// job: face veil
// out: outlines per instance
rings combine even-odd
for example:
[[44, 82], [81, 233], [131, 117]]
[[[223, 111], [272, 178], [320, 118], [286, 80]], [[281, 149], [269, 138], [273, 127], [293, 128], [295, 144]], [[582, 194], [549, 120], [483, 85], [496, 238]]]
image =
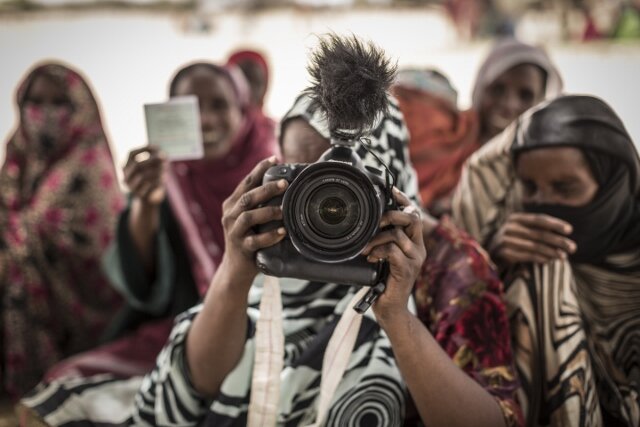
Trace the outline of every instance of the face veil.
[[592, 96], [560, 96], [524, 114], [519, 122], [512, 150], [514, 163], [521, 153], [538, 149], [560, 147], [571, 147], [579, 149], [583, 153], [600, 188], [593, 200], [584, 206], [572, 207], [564, 205], [527, 204], [523, 207], [529, 212], [547, 214], [569, 222], [573, 227], [573, 234], [569, 237], [577, 243], [577, 251], [570, 256], [571, 261], [583, 263], [599, 263], [609, 255], [627, 250], [640, 242], [640, 213], [639, 182], [640, 162], [632, 141], [620, 119], [606, 103]]

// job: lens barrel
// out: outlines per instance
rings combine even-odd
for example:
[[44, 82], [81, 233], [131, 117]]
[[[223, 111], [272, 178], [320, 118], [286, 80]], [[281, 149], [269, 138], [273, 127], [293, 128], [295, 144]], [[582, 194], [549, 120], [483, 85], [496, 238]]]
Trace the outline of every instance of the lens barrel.
[[337, 162], [321, 162], [310, 165], [297, 176], [285, 193], [283, 200], [284, 223], [294, 247], [303, 255], [312, 260], [334, 263], [343, 262], [354, 258], [361, 252], [376, 232], [384, 206], [383, 196], [364, 171], [349, 164]]

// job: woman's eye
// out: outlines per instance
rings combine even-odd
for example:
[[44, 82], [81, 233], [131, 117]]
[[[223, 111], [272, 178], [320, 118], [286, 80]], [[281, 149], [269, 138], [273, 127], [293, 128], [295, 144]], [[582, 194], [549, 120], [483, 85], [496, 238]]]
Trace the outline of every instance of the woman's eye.
[[523, 188], [526, 195], [531, 195], [535, 193], [536, 191], [536, 187], [534, 183], [530, 181], [521, 181], [522, 185]]
[[71, 103], [69, 99], [65, 98], [58, 98], [53, 101], [53, 105], [58, 107], [67, 106], [71, 107]]
[[228, 104], [226, 101], [222, 100], [212, 101], [211, 107], [216, 110], [224, 110], [228, 108]]
[[532, 91], [528, 90], [521, 90], [519, 94], [521, 99], [523, 103], [528, 103], [526, 104], [532, 103], [534, 99], [534, 95]]
[[503, 95], [505, 91], [505, 89], [504, 85], [500, 84], [495, 84], [489, 87], [489, 92], [491, 96], [495, 97], [499, 97]]
[[565, 184], [557, 184], [555, 185], [554, 186], [554, 191], [560, 195], [566, 197], [575, 195], [577, 192], [575, 185]]

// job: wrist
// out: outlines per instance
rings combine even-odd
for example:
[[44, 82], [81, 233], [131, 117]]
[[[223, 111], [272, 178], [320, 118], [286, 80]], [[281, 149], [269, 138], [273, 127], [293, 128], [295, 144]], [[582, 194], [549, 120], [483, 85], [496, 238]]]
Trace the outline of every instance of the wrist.
[[414, 316], [408, 309], [406, 306], [401, 308], [381, 311], [375, 311], [376, 318], [381, 328], [389, 334], [392, 331], [406, 327]]
[[213, 280], [216, 286], [226, 293], [239, 294], [245, 298], [257, 274], [256, 269], [241, 265], [241, 263], [236, 262], [228, 256], [228, 252], [225, 252]]

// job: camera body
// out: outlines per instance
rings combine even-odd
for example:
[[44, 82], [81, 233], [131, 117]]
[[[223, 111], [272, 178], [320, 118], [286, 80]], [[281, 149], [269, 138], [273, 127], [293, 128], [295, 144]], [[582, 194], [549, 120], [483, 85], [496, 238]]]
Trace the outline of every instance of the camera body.
[[285, 179], [289, 185], [283, 196], [274, 198], [265, 205], [283, 206], [283, 220], [258, 226], [258, 233], [284, 226], [287, 231], [286, 237], [276, 245], [257, 251], [257, 266], [263, 273], [279, 277], [290, 277], [312, 281], [331, 282], [348, 285], [372, 286], [382, 280], [387, 266], [383, 263], [369, 263], [361, 252], [379, 230], [379, 223], [383, 212], [396, 208], [387, 182], [382, 171], [365, 165], [349, 143], [336, 143], [332, 141], [332, 147], [314, 164], [282, 164], [271, 167], [264, 175], [263, 183]]

